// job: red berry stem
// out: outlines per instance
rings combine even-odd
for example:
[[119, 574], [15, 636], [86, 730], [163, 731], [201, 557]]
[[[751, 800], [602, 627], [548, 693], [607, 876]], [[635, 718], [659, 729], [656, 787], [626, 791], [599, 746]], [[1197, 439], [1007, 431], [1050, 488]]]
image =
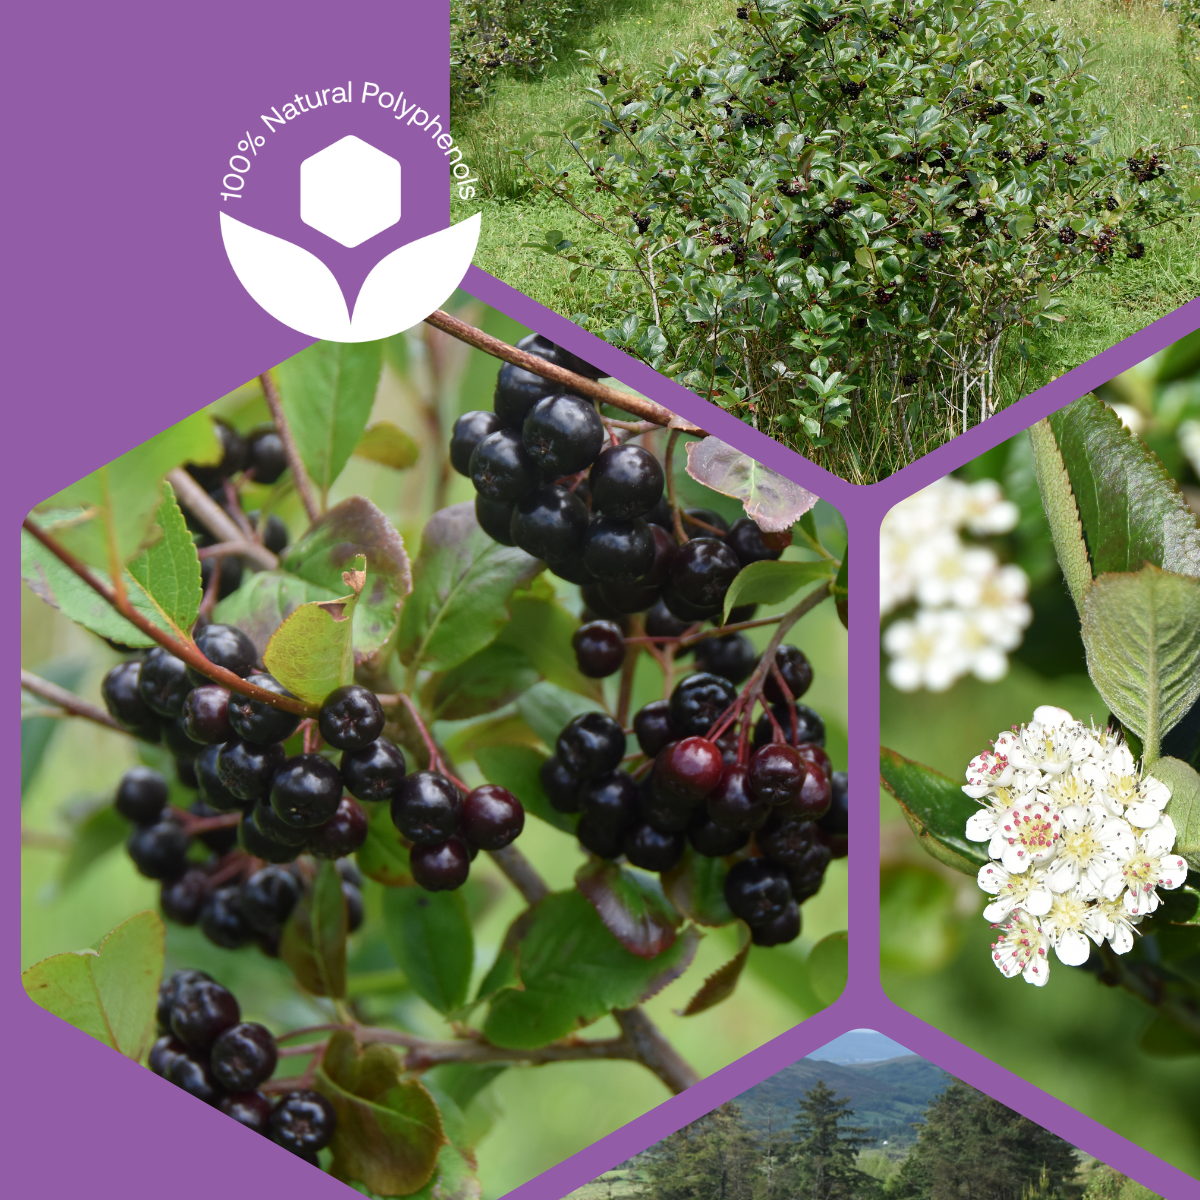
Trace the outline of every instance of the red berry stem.
[[777, 624], [783, 618], [776, 616], [703, 629], [678, 635], [648, 636], [632, 636], [625, 639], [627, 644], [643, 644], [654, 647], [671, 647], [684, 648], [709, 638], [715, 638], [756, 628]]
[[406, 693], [397, 693], [394, 698], [407, 709], [426, 747], [429, 757], [429, 770], [439, 772], [465, 793], [472, 790], [451, 772], [446, 763], [416, 706]]

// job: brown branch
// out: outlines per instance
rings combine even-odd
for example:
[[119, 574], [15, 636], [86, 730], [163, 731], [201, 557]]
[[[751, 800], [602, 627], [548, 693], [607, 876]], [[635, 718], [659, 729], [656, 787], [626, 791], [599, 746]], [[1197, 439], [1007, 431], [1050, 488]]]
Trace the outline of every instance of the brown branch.
[[166, 477], [181, 503], [223, 543], [237, 542], [246, 544], [247, 549], [238, 552], [251, 558], [266, 570], [278, 567], [278, 558], [262, 544], [246, 542], [244, 533], [234, 521], [185, 470], [177, 467], [168, 472]]
[[281, 439], [293, 480], [310, 522], [314, 525], [320, 516], [320, 509], [316, 502], [312, 482], [303, 463], [284, 413], [280, 396], [274, 380], [268, 371], [260, 376], [266, 401], [271, 412], [275, 428]]
[[200, 652], [193, 642], [178, 639], [160, 628], [133, 607], [127, 598], [119, 598], [110, 587], [99, 580], [89, 568], [47, 534], [28, 516], [23, 522], [23, 527], [128, 621], [184, 662], [215, 682], [230, 690], [275, 707], [304, 716], [314, 716], [318, 710], [316, 706], [266, 690], [213, 663]]
[[21, 847], [33, 849], [41, 849], [61, 853], [69, 853], [74, 845], [74, 841], [69, 837], [46, 831], [28, 829], [22, 826], [20, 836]]
[[640, 1006], [628, 1010], [614, 1009], [613, 1015], [624, 1035], [623, 1039], [633, 1051], [632, 1057], [660, 1078], [673, 1094], [678, 1094], [699, 1081], [700, 1077], [665, 1038]]
[[124, 733], [129, 733], [105, 711], [65, 689], [22, 668], [21, 675], [21, 688], [57, 706], [70, 715], [85, 718], [105, 727]]
[[487, 353], [560, 384], [583, 396], [621, 409], [657, 426], [674, 428], [699, 433], [700, 429], [663, 406], [580, 375], [516, 348], [439, 309], [425, 318], [427, 323]]
[[510, 845], [500, 850], [488, 854], [531, 907], [550, 893], [550, 889], [524, 854], [514, 845]]

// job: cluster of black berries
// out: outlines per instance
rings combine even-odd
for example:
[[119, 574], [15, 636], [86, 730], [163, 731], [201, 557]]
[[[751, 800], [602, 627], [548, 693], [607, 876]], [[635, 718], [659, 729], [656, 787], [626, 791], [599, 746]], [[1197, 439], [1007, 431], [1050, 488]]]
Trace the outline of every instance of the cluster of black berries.
[[275, 1103], [259, 1089], [275, 1072], [278, 1054], [274, 1036], [261, 1024], [241, 1021], [239, 1002], [229, 991], [200, 970], [178, 970], [160, 986], [158, 1008], [159, 1037], [149, 1054], [149, 1068], [156, 1074], [316, 1166], [317, 1152], [328, 1145], [336, 1130], [336, 1111], [322, 1095], [307, 1089], [283, 1093]]
[[854, 207], [851, 201], [839, 197], [833, 201], [828, 210], [831, 217], [837, 218], [850, 211]]
[[1078, 235], [1076, 231], [1068, 225], [1064, 225], [1057, 232], [1059, 243], [1065, 246], [1069, 246], [1075, 243], [1078, 239]]
[[1156, 153], [1149, 153], [1144, 158], [1139, 155], [1127, 159], [1127, 168], [1139, 183], [1145, 183], [1163, 173], [1159, 157]]
[[[575, 831], [583, 848], [603, 859], [625, 858], [633, 866], [666, 873], [678, 864], [687, 846], [705, 857], [739, 856], [728, 875], [726, 894], [732, 911], [751, 925], [756, 943], [769, 946], [794, 939], [800, 932], [799, 904], [818, 890], [831, 857], [845, 855], [847, 835], [846, 775], [834, 773], [824, 750], [824, 724], [814, 710], [793, 701], [811, 685], [812, 669], [802, 651], [786, 645], [777, 652], [776, 663], [792, 698], [790, 702], [772, 674], [762, 692], [772, 709], [757, 721], [751, 745], [743, 748], [733, 728], [710, 741], [709, 735], [738, 700], [737, 684], [752, 673], [758, 660], [747, 638], [736, 634], [701, 642], [696, 649], [698, 672], [680, 680], [668, 701], [653, 702], [635, 714], [633, 728], [644, 762], [631, 773], [623, 769], [627, 735], [613, 718], [595, 711], [573, 719], [559, 734], [554, 755], [542, 766], [541, 781], [551, 804], [561, 812], [581, 814]], [[763, 878], [772, 880], [765, 901]]]
[[945, 237], [942, 232], [934, 230], [920, 235], [918, 239], [924, 246], [927, 250], [936, 251], [944, 245], [945, 241]]
[[1030, 149], [1024, 155], [1024, 160], [1025, 165], [1031, 165], [1046, 158], [1048, 150], [1048, 142], [1042, 141], [1037, 146]]

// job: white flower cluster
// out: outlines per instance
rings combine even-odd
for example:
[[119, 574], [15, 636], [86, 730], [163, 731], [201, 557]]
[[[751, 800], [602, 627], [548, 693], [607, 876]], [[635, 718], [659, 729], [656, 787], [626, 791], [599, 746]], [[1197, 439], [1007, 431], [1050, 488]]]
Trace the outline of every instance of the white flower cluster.
[[1029, 724], [1000, 735], [993, 747], [970, 762], [963, 791], [984, 806], [966, 822], [967, 839], [988, 843], [989, 862], [977, 873], [980, 888], [995, 897], [983, 914], [1001, 932], [991, 948], [994, 963], [1007, 978], [1021, 974], [1026, 981], [1041, 987], [1048, 979], [1050, 946], [1065, 965], [1081, 965], [1090, 957], [1089, 940], [1124, 955], [1133, 945], [1133, 929], [1159, 906], [1158, 888], [1177, 889], [1187, 877], [1187, 864], [1181, 856], [1171, 854], [1177, 834], [1172, 819], [1163, 812], [1171, 796], [1167, 786], [1152, 776], [1143, 777], [1122, 737], [1107, 730], [1084, 725], [1061, 708], [1041, 706]]
[[989, 548], [964, 542], [961, 530], [980, 537], [1004, 533], [1014, 529], [1019, 515], [1016, 505], [1005, 499], [998, 483], [984, 479], [972, 484], [947, 476], [896, 505], [884, 518], [881, 530], [881, 616], [915, 599], [919, 605], [914, 617], [895, 620], [884, 633], [883, 644], [889, 656], [888, 680], [901, 691], [942, 691], [970, 672], [985, 681], [995, 681], [1007, 674], [1007, 653], [1017, 647], [1033, 615], [1027, 602], [1028, 578], [1017, 565], [1002, 565]]

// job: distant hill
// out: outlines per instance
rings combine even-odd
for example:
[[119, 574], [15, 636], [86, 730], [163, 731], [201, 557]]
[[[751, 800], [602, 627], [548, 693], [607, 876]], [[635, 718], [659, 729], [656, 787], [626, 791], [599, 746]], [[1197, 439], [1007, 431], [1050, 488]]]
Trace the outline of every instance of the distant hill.
[[879, 1144], [886, 1140], [891, 1151], [914, 1143], [918, 1132], [911, 1125], [922, 1120], [924, 1110], [952, 1081], [940, 1068], [913, 1054], [878, 1062], [845, 1064], [804, 1058], [742, 1094], [737, 1101], [750, 1125], [764, 1133], [769, 1119], [773, 1129], [789, 1132], [803, 1094], [821, 1080], [840, 1097], [850, 1097], [854, 1124], [870, 1127]]
[[911, 1050], [872, 1029], [857, 1029], [840, 1036], [807, 1056], [811, 1060], [819, 1060], [842, 1064], [878, 1062], [911, 1055]]

